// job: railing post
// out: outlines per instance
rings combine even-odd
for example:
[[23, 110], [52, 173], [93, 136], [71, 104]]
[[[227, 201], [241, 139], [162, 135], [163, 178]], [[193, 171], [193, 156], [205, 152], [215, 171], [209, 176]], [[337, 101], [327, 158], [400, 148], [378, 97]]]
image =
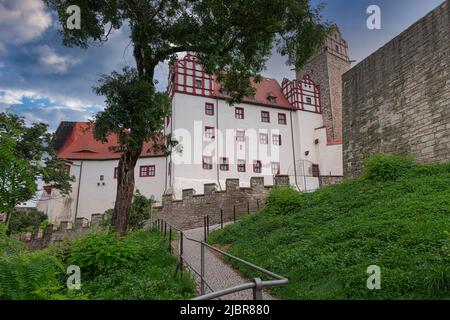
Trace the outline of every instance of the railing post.
[[204, 253], [204, 244], [205, 243], [201, 242], [201, 279], [201, 295], [204, 295], [205, 293], [205, 283], [204, 279], [205, 275], [205, 263], [204, 258], [205, 260]]
[[[206, 226], [207, 224], [207, 236], [209, 236], [209, 228], [210, 224], [209, 219], [209, 215], [206, 216], [207, 222]], [[206, 238], [205, 242], [207, 240]]]
[[263, 300], [262, 289], [263, 289], [262, 280], [259, 278], [254, 278], [253, 281], [255, 282], [255, 286], [253, 289], [253, 300]]
[[164, 239], [166, 239], [167, 227], [167, 223], [168, 222], [164, 221]]
[[183, 272], [183, 240], [184, 234], [181, 230], [180, 233], [180, 245], [179, 243], [180, 247], [179, 250], [180, 254], [179, 258], [180, 268], [181, 272]]
[[157, 230], [159, 234], [160, 231], [160, 219], [157, 219]]
[[207, 237], [207, 218], [208, 217], [204, 216], [204, 222], [203, 220], [204, 224], [204, 228], [203, 226], [204, 232], [204, 240], [206, 243]]
[[260, 207], [259, 204], [259, 199], [256, 199], [257, 205], [257, 209], [258, 211]]
[[223, 229], [223, 209], [221, 209], [220, 212], [220, 217], [221, 225], [221, 229]]
[[172, 239], [172, 226], [170, 226], [169, 231], [169, 252], [172, 253], [172, 249], [171, 245]]
[[235, 224], [236, 220], [236, 205], [233, 205], [233, 221]]
[[250, 212], [250, 203], [248, 199], [247, 204], [247, 213], [249, 216]]

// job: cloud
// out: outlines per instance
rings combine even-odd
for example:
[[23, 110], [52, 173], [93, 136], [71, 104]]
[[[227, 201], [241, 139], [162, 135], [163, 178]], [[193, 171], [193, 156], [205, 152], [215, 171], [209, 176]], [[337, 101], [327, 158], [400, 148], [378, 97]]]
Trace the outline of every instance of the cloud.
[[45, 11], [45, 7], [43, 1], [39, 0], [2, 0], [0, 3], [0, 42], [5, 43], [11, 43], [18, 44], [26, 42], [41, 36], [46, 29], [50, 26], [52, 22], [51, 15]]
[[42, 68], [42, 72], [52, 74], [54, 73], [59, 74], [67, 73], [68, 69], [72, 66], [79, 64], [82, 60], [73, 57], [60, 55], [56, 53], [54, 49], [47, 45], [42, 45], [37, 47], [33, 50], [38, 56], [38, 61]]

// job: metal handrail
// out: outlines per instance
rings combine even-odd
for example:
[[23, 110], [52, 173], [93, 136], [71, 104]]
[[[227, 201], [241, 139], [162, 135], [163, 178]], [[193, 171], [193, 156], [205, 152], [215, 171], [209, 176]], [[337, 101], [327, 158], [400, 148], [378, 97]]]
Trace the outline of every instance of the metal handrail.
[[[262, 291], [265, 287], [281, 286], [288, 283], [288, 279], [240, 258], [236, 257], [203, 241], [191, 238], [185, 235], [183, 231], [173, 226], [162, 219], [158, 219], [157, 221], [153, 221], [153, 227], [158, 226], [158, 230], [166, 234], [167, 226], [170, 228], [170, 238], [172, 229], [180, 233], [179, 266], [178, 266], [182, 271], [183, 263], [184, 263], [196, 274], [200, 277], [201, 285], [201, 296], [195, 298], [192, 300], [208, 300], [218, 298], [232, 293], [239, 292], [244, 290], [253, 289], [253, 298], [256, 300], [263, 300]], [[255, 270], [273, 278], [277, 280], [271, 280], [263, 281], [259, 278], [254, 278], [252, 282], [245, 283], [232, 287], [217, 291], [214, 291], [205, 279], [204, 274], [204, 246], [220, 254], [245, 265]], [[183, 237], [190, 241], [200, 244], [201, 248], [201, 271], [200, 273], [191, 266], [185, 259], [183, 253]], [[204, 289], [205, 284], [212, 293], [204, 294]], [[205, 218], [205, 222], [210, 220]]]

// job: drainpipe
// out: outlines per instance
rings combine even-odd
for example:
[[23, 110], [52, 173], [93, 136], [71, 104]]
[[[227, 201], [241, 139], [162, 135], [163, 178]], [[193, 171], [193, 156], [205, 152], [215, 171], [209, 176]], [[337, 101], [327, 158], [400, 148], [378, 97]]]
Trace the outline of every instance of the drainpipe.
[[290, 110], [290, 117], [291, 135], [292, 147], [293, 155], [294, 173], [295, 180], [295, 184], [298, 190], [300, 190], [299, 185], [298, 187], [297, 175], [296, 164], [295, 145], [294, 138], [295, 140], [293, 129], [293, 125], [292, 110]]
[[77, 195], [75, 211], [74, 221], [76, 224], [76, 221], [78, 213], [78, 209], [80, 193], [81, 179], [82, 176], [83, 160], [81, 160], [80, 169], [79, 177], [78, 182]]
[[217, 133], [215, 138], [216, 140], [216, 156], [218, 161], [217, 162], [216, 168], [217, 176], [217, 182], [220, 190], [222, 191], [222, 187], [220, 181], [220, 172], [219, 168], [220, 164], [219, 149], [218, 135], [219, 127], [219, 111], [218, 109], [219, 105], [219, 101], [217, 97], [216, 99], [216, 133]]

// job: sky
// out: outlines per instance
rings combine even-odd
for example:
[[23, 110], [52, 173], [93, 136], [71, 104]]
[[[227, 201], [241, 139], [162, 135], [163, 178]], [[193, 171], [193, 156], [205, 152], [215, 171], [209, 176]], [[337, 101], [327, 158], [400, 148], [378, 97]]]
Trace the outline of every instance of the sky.
[[[104, 98], [93, 93], [92, 88], [101, 75], [120, 70], [127, 65], [133, 65], [130, 42], [126, 28], [114, 32], [106, 44], [92, 46], [86, 49], [64, 47], [58, 32], [58, 22], [53, 13], [49, 12], [41, 0], [0, 0], [0, 112], [8, 111], [23, 116], [28, 123], [37, 122], [49, 123], [50, 130], [55, 130], [60, 121], [85, 121], [104, 108]], [[368, 56], [440, 4], [444, 0], [311, 0], [313, 6], [323, 3], [325, 7], [322, 13], [324, 21], [332, 22], [337, 24], [348, 43], [350, 59], [356, 63]], [[292, 66], [286, 65], [286, 58], [273, 52], [263, 73], [264, 76], [275, 78], [280, 82], [285, 77], [293, 79], [295, 75]], [[381, 10], [381, 30], [369, 30], [365, 24], [369, 16], [366, 11], [370, 5], [378, 5]], [[168, 72], [167, 65], [161, 64], [156, 69], [157, 89], [162, 90], [166, 89]]]

